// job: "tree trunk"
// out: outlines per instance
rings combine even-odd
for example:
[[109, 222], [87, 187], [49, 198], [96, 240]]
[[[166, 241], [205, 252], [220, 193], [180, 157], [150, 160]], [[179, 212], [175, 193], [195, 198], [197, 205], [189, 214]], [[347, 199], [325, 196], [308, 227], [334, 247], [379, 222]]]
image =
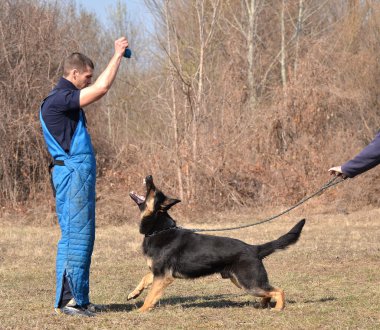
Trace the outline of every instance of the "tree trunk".
[[254, 34], [255, 28], [256, 8], [256, 4], [255, 0], [250, 0], [252, 1], [245, 0], [245, 5], [248, 15], [248, 30], [246, 35], [247, 37], [247, 64], [248, 62], [247, 77], [248, 88], [249, 98], [248, 96], [249, 107], [252, 111], [255, 107], [256, 101], [257, 101], [256, 96], [256, 87], [254, 75]]
[[177, 176], [179, 192], [180, 199], [182, 200], [184, 196], [183, 187], [183, 181], [181, 167], [181, 158], [179, 152], [178, 126], [177, 115], [177, 108], [175, 90], [175, 83], [174, 70], [173, 65], [171, 60], [172, 54], [170, 33], [169, 10], [169, 0], [165, 0], [165, 9], [166, 31], [166, 36], [168, 56], [169, 74], [170, 83], [171, 105], [171, 110], [170, 108], [172, 122], [173, 132], [174, 145], [175, 155], [175, 160]]
[[294, 79], [296, 79], [297, 75], [298, 64], [299, 52], [299, 44], [300, 36], [302, 32], [303, 25], [303, 21], [304, 5], [303, 0], [299, 0], [299, 9], [297, 23], [296, 29], [295, 44], [295, 48], [294, 67]]
[[285, 93], [287, 85], [286, 68], [286, 63], [285, 34], [286, 34], [285, 27], [284, 17], [285, 7], [285, 0], [282, 0], [281, 17], [280, 19], [281, 23], [281, 57], [280, 61], [281, 65], [281, 78], [283, 90]]

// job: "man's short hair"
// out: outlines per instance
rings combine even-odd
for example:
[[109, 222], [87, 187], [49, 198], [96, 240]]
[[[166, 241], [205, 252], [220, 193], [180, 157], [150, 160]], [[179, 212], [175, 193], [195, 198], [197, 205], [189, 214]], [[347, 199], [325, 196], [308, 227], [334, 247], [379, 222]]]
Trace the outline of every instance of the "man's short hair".
[[63, 74], [66, 78], [69, 75], [71, 70], [76, 69], [81, 73], [87, 70], [87, 66], [94, 70], [94, 65], [91, 59], [90, 59], [86, 56], [80, 53], [73, 53], [67, 57], [64, 61], [63, 68]]

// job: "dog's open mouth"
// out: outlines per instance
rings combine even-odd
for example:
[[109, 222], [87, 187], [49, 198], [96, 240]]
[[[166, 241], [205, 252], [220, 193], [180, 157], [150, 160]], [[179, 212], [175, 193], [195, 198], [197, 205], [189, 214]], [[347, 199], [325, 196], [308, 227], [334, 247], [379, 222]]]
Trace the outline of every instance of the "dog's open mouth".
[[145, 197], [137, 194], [138, 193], [136, 193], [132, 191], [132, 192], [129, 193], [130, 197], [134, 200], [136, 204], [140, 205], [140, 204], [144, 203], [145, 199]]

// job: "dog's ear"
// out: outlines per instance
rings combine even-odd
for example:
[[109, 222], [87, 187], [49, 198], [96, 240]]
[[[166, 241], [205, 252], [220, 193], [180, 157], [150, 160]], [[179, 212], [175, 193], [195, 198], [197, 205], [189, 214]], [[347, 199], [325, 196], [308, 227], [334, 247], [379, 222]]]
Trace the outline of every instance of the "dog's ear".
[[161, 205], [161, 209], [165, 211], [169, 210], [171, 207], [180, 202], [181, 202], [181, 200], [172, 198], [166, 197], [164, 201], [163, 201]]

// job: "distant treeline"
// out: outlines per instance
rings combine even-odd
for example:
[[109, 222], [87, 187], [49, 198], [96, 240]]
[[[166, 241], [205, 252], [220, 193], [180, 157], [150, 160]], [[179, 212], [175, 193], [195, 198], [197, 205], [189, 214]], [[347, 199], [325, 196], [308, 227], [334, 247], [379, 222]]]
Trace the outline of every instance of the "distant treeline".
[[[115, 84], [103, 100], [88, 108], [89, 126], [97, 152], [98, 174], [107, 180], [107, 175], [115, 171], [120, 173], [126, 186], [136, 186], [146, 174], [153, 174], [165, 189], [174, 192], [189, 205], [210, 206], [215, 210], [243, 205], [282, 204], [296, 201], [328, 180], [327, 168], [339, 165], [353, 156], [372, 139], [379, 127], [380, 77], [380, 1], [262, 0], [145, 0], [154, 22], [154, 33], [148, 33], [142, 24], [132, 20], [128, 8], [121, 2], [112, 10], [109, 25], [104, 26], [84, 8], [77, 10], [75, 2], [10, 0], [0, 2], [0, 186], [0, 204], [4, 206], [30, 201], [49, 191], [47, 169], [49, 159], [42, 137], [38, 115], [40, 103], [62, 74], [62, 61], [70, 52], [81, 51], [94, 60], [98, 75], [112, 55], [114, 39], [126, 34], [130, 42], [134, 57], [124, 61]], [[372, 182], [380, 177], [377, 170], [364, 177], [356, 191], [343, 190], [341, 197], [348, 203], [354, 202], [360, 205], [379, 202]]]

